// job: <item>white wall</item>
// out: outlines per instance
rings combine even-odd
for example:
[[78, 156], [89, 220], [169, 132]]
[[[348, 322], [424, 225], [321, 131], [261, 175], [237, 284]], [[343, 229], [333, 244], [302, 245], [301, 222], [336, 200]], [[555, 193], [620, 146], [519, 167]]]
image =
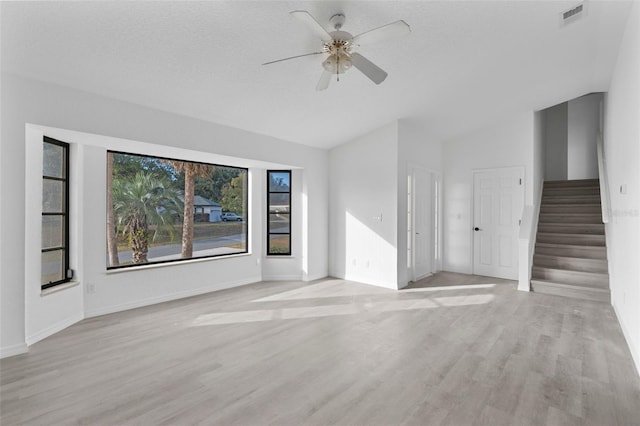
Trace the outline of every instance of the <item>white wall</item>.
[[[607, 244], [612, 304], [616, 312], [637, 367], [640, 371], [640, 261], [640, 158], [640, 4], [636, 1], [633, 5], [622, 42], [610, 87], [605, 103], [605, 150], [607, 161], [608, 180], [611, 191], [612, 221], [606, 225]], [[626, 185], [626, 194], [620, 194], [620, 185]]]
[[407, 223], [406, 219], [408, 206], [407, 201], [408, 182], [407, 178], [411, 167], [423, 168], [436, 173], [441, 173], [442, 167], [442, 142], [428, 138], [428, 129], [424, 128], [422, 123], [410, 120], [398, 120], [398, 210], [397, 215], [398, 219], [398, 257], [397, 261], [398, 275], [398, 287], [401, 288], [407, 285], [410, 279], [410, 272], [407, 266]]
[[[46, 326], [68, 323], [79, 317], [78, 306], [83, 306], [82, 315], [93, 315], [249, 282], [261, 279], [263, 266], [273, 275], [284, 276], [302, 275], [303, 280], [325, 277], [328, 271], [328, 221], [326, 212], [328, 199], [327, 171], [328, 152], [240, 130], [189, 118], [54, 85], [29, 80], [2, 73], [2, 112], [0, 185], [2, 197], [0, 231], [2, 279], [0, 287], [0, 357], [25, 351], [25, 342], [37, 340], [47, 334]], [[253, 239], [251, 255], [116, 273], [105, 272], [105, 150], [116, 147], [122, 150], [143, 145], [156, 153], [171, 151], [188, 154], [198, 159], [211, 153], [260, 169], [260, 164], [297, 167], [304, 170], [299, 197], [309, 217], [301, 220], [302, 229], [297, 241], [302, 253], [294, 259], [263, 259], [261, 250], [262, 222], [257, 219], [251, 232]], [[25, 128], [30, 122], [37, 131], [45, 126], [82, 132], [67, 141], [84, 146], [78, 152], [82, 159], [82, 186], [74, 189], [80, 197], [82, 238], [77, 268], [82, 287], [75, 287], [42, 298], [39, 294], [39, 281], [25, 272], [33, 266], [34, 248], [40, 239], [31, 216], [25, 216], [25, 207], [34, 200], [26, 187], [34, 174], [40, 174], [41, 164], [25, 146]], [[257, 172], [251, 180], [252, 187], [261, 193], [264, 189], [264, 173]], [[252, 196], [254, 217], [262, 218], [260, 195]], [[96, 294], [82, 294], [87, 283], [95, 285]]]
[[472, 202], [473, 192], [472, 170], [517, 166], [523, 166], [525, 170], [525, 204], [533, 204], [533, 154], [534, 116], [532, 112], [524, 112], [512, 115], [497, 123], [460, 138], [444, 143], [443, 148], [444, 192], [444, 262], [443, 269], [455, 272], [472, 273]]
[[397, 257], [398, 153], [398, 124], [394, 122], [357, 139], [330, 150], [329, 184], [331, 197], [330, 214], [331, 251], [330, 272], [333, 276], [389, 288], [397, 289]]
[[599, 108], [600, 102], [602, 98], [602, 94], [597, 93], [580, 97], [569, 101], [567, 108], [567, 119], [568, 123], [567, 134], [567, 179], [571, 180], [576, 179], [597, 179], [599, 175], [598, 173], [597, 150], [597, 135], [600, 131], [599, 126], [600, 117]]
[[568, 110], [567, 102], [563, 103], [544, 110], [545, 120], [545, 180], [567, 180], [567, 162], [568, 148], [567, 144]]

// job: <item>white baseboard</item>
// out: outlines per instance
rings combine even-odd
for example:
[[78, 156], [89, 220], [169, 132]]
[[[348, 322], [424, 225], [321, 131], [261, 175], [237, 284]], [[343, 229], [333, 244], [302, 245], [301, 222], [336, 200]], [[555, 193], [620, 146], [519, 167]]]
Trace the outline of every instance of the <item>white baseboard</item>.
[[302, 277], [302, 281], [308, 282], [322, 279], [330, 278], [331, 276], [327, 274], [316, 274], [314, 275], [309, 275], [305, 277], [305, 276]]
[[390, 282], [379, 280], [372, 279], [369, 277], [365, 277], [353, 274], [344, 277], [343, 279], [360, 283], [393, 290], [398, 290], [398, 286], [397, 282]]
[[263, 281], [302, 281], [302, 276], [300, 275], [263, 275], [262, 280]]
[[43, 329], [31, 335], [26, 337], [26, 342], [29, 346], [42, 340], [54, 334], [59, 332], [68, 327], [84, 319], [84, 317], [81, 313], [65, 319]]
[[640, 376], [640, 348], [635, 344], [639, 343], [633, 340], [633, 335], [629, 331], [617, 310], [615, 304], [611, 303], [621, 328], [629, 349], [636, 368], [636, 375]]
[[163, 295], [126, 303], [98, 308], [93, 310], [85, 311], [85, 318], [89, 318], [118, 312], [180, 299], [199, 295], [258, 282], [263, 281], [259, 275], [255, 277], [223, 283], [217, 283], [213, 286], [202, 287]]
[[22, 354], [28, 352], [28, 347], [26, 343], [23, 343], [0, 348], [0, 359], [9, 357]]

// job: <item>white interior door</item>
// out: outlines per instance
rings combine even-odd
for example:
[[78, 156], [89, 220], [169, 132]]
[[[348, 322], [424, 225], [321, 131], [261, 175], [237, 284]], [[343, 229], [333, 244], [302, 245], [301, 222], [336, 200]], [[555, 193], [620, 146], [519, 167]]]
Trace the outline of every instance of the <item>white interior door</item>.
[[523, 169], [519, 167], [513, 167], [474, 172], [474, 229], [473, 233], [474, 259], [473, 270], [474, 274], [510, 279], [517, 279], [518, 273], [518, 238], [521, 216], [524, 205], [524, 184]]
[[413, 214], [413, 280], [416, 281], [434, 272], [435, 242], [436, 235], [434, 223], [436, 202], [434, 203], [434, 188], [435, 179], [430, 171], [423, 169], [415, 168], [413, 171], [413, 206], [412, 210]]

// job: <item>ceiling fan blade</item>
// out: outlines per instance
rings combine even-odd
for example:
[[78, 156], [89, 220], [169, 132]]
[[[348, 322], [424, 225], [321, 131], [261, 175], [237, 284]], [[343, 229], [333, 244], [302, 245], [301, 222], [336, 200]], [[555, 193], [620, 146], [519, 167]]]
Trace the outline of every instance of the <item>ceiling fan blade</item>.
[[404, 20], [399, 20], [389, 24], [373, 29], [355, 36], [353, 38], [352, 43], [359, 45], [367, 45], [408, 34], [411, 32], [410, 26]]
[[267, 65], [279, 62], [285, 61], [302, 57], [316, 55], [326, 53], [324, 52], [313, 52], [311, 53], [303, 54], [281, 59], [268, 62], [261, 64], [263, 65]]
[[317, 36], [324, 41], [328, 41], [333, 40], [331, 36], [324, 27], [321, 26], [318, 22], [311, 14], [306, 11], [302, 10], [297, 10], [289, 13], [301, 21]]
[[354, 67], [355, 67], [376, 84], [382, 83], [386, 78], [388, 74], [383, 70], [363, 56], [358, 53], [353, 53], [351, 56], [352, 63]]
[[324, 71], [316, 87], [316, 91], [321, 91], [327, 89], [329, 85], [333, 73], [326, 71]]

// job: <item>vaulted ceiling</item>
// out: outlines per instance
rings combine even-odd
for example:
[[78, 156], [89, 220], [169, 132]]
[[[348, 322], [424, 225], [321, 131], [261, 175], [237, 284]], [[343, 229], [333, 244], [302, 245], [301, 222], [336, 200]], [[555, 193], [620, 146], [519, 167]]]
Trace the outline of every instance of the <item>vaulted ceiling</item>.
[[[276, 1], [231, 1], [203, 2], [2, 2], [1, 70], [57, 84], [321, 148], [333, 147], [396, 119], [407, 119], [422, 127], [426, 139], [445, 140], [514, 111], [538, 110], [593, 91], [606, 91], [631, 2], [586, 1], [584, 16], [567, 25], [561, 25], [560, 13], [576, 5], [576, 1], [391, 1], [316, 1], [312, 2]], [[263, 62], [318, 50], [321, 42], [288, 12], [301, 9], [308, 10], [328, 29], [330, 16], [340, 12], [346, 15], [344, 30], [356, 34], [398, 19], [406, 20], [413, 31], [407, 36], [360, 48], [360, 52], [389, 73], [389, 77], [378, 87], [353, 68], [322, 93], [314, 90], [322, 71], [321, 57], [308, 57], [262, 67]]]

